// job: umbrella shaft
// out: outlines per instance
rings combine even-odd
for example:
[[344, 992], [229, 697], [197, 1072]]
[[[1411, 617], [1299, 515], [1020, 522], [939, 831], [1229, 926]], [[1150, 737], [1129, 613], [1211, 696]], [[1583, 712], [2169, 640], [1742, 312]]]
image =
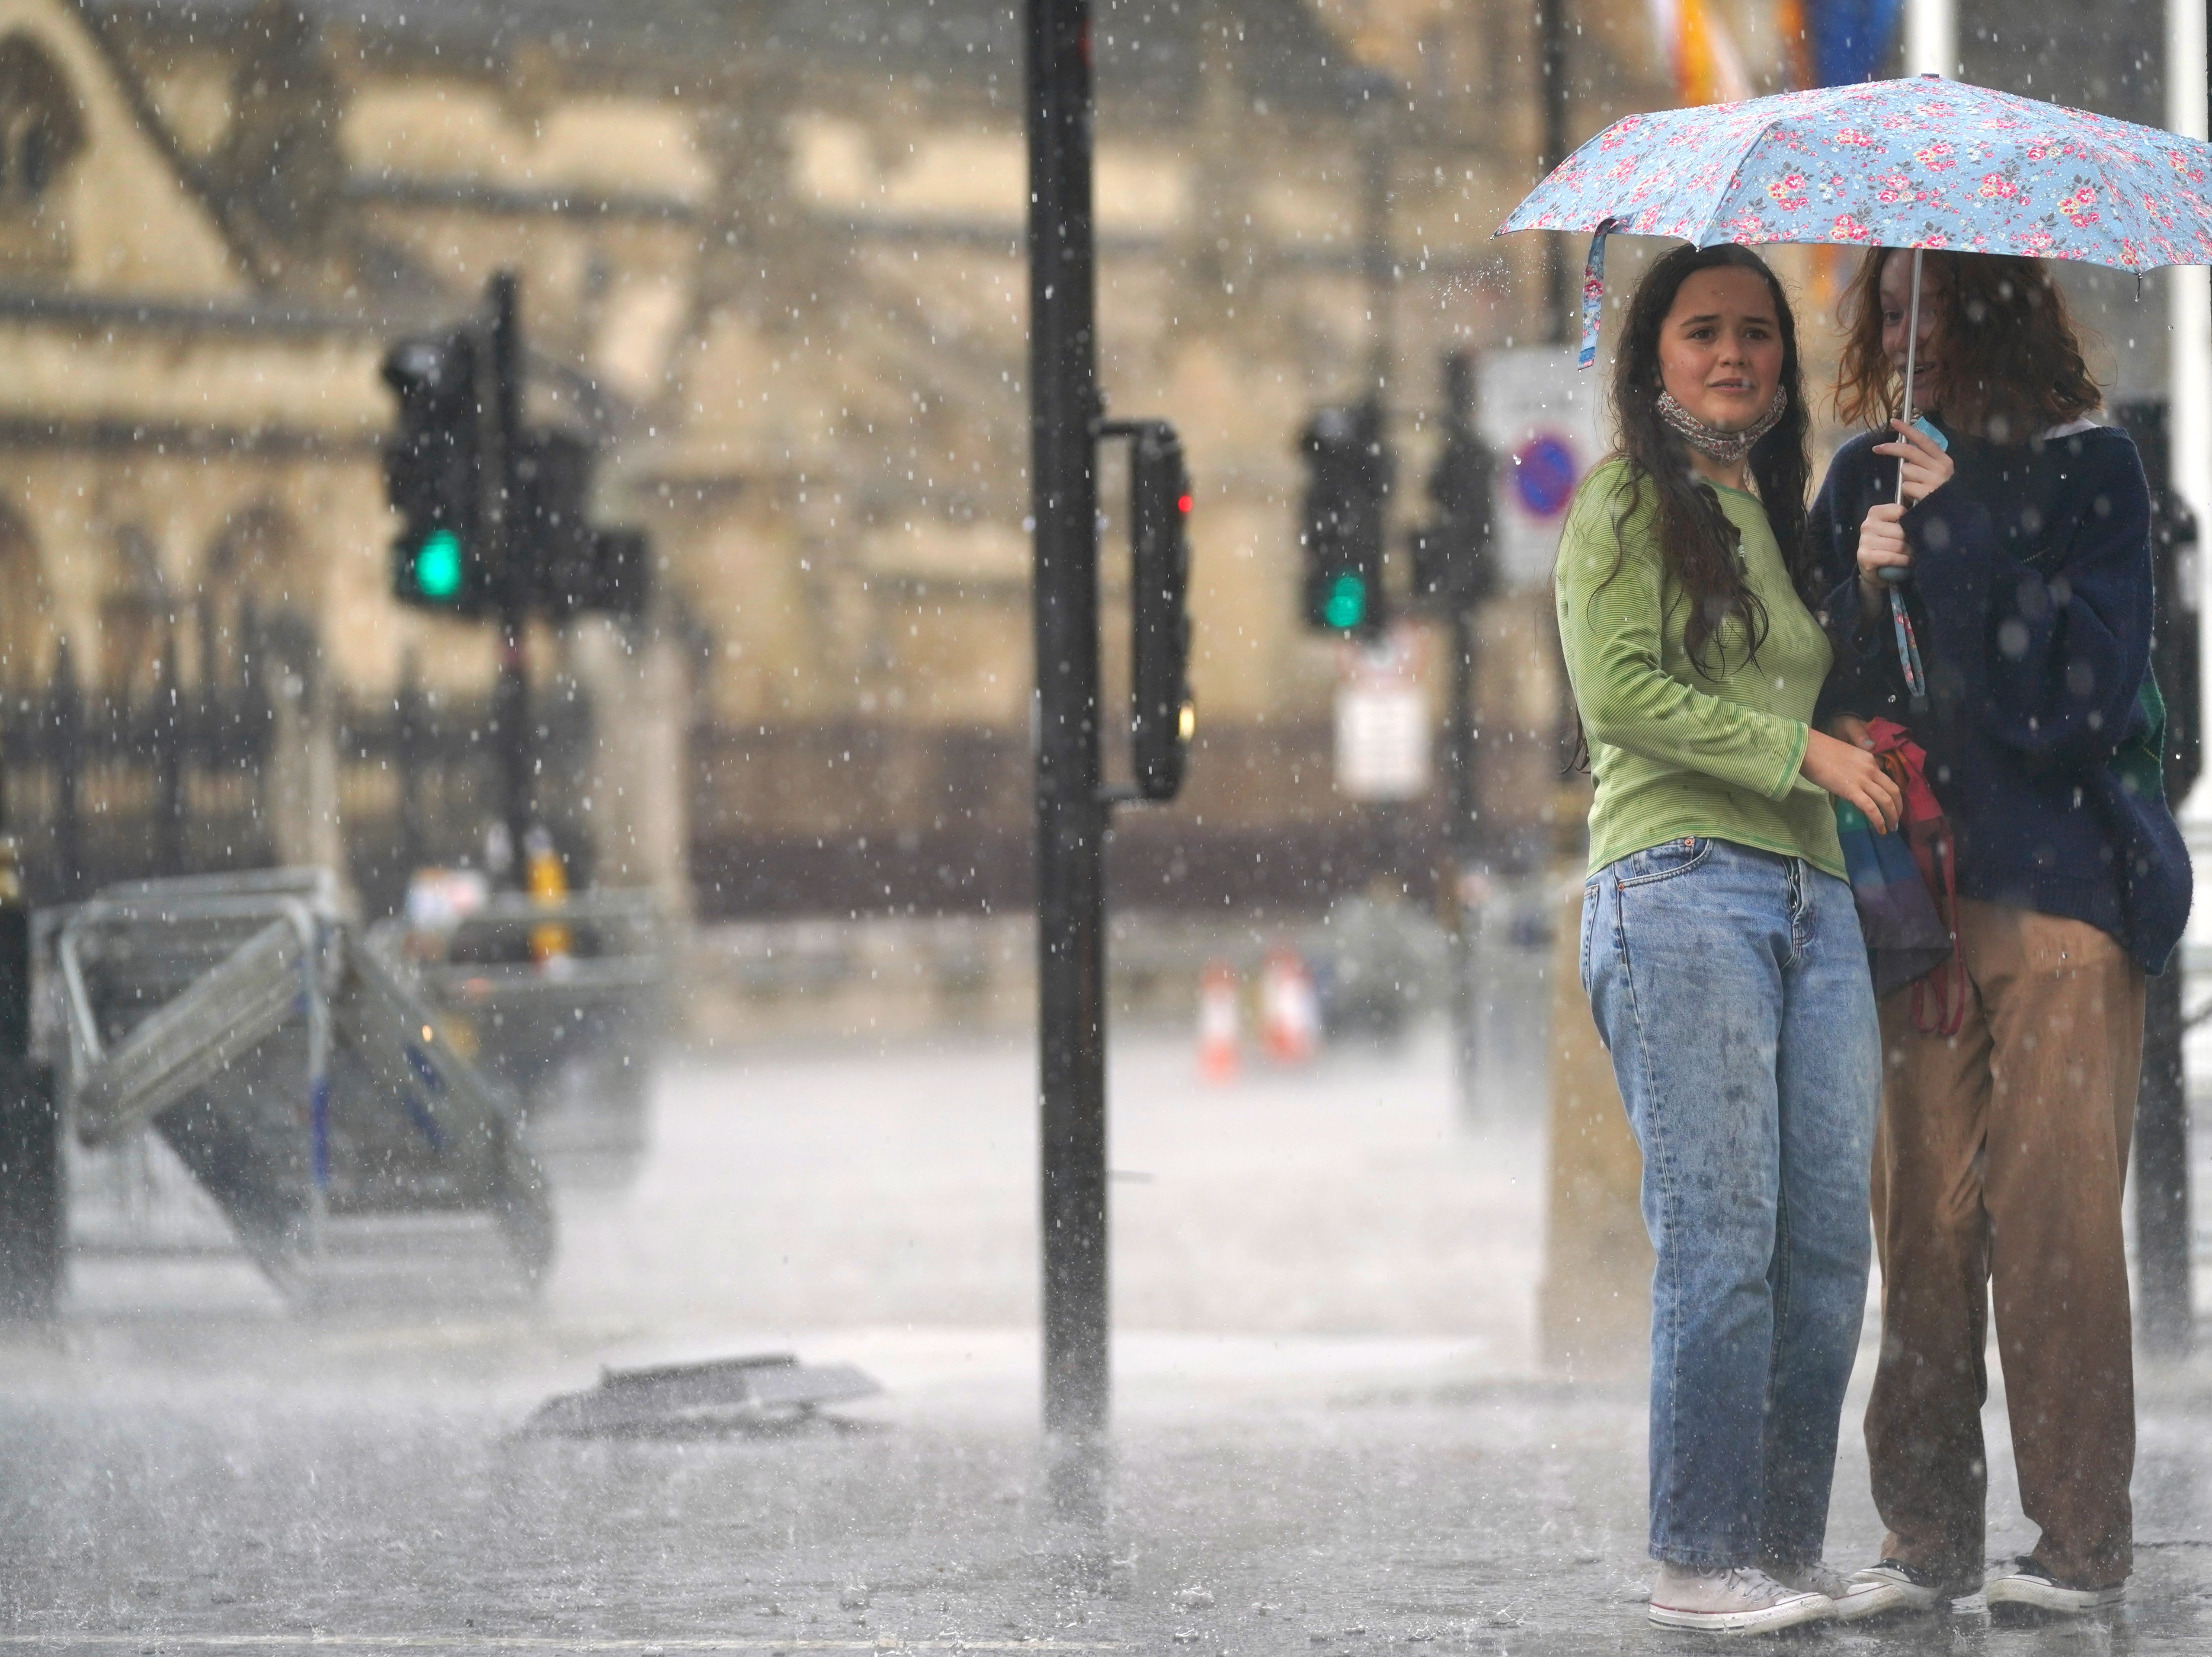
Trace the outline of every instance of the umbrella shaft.
[[[1907, 355], [1904, 381], [1903, 420], [1909, 424], [1914, 416], [1913, 394], [1917, 357], [1917, 328], [1923, 250], [1917, 246], [1913, 251], [1913, 258], [1908, 318]], [[1901, 505], [1904, 497], [1905, 458], [1900, 456], [1896, 498]]]
[[[1927, 691], [1924, 671], [1914, 632], [1900, 588], [1893, 585], [1888, 592], [1893, 628], [1911, 710], [1916, 716], [1925, 709]], [[1909, 426], [1914, 418], [1913, 400], [1923, 250], [1914, 248], [1908, 315], [1907, 355], [1904, 381], [1903, 422]], [[1903, 503], [1906, 457], [1899, 456], [1897, 501]]]

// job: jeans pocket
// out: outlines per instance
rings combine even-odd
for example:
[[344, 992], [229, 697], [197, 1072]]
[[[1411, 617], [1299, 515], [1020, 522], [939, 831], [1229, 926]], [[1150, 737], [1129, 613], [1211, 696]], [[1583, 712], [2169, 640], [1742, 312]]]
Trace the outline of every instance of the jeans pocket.
[[1717, 842], [1709, 836], [1684, 836], [1631, 854], [1616, 863], [1616, 886], [1622, 889], [1674, 878], [1698, 868], [1711, 858]]
[[1592, 940], [1596, 923], [1596, 913], [1602, 901], [1601, 883], [1595, 878], [1586, 883], [1583, 891], [1583, 907], [1579, 946], [1579, 974], [1581, 985], [1586, 996], [1589, 993], [1591, 983]]

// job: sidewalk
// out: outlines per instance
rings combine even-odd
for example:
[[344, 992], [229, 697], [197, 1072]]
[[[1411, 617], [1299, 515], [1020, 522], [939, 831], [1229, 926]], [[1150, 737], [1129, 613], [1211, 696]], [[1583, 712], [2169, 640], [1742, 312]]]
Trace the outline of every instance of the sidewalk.
[[[1067, 1533], [1046, 1510], [1038, 1472], [1030, 1058], [1019, 1045], [738, 1055], [672, 1075], [647, 1174], [623, 1196], [571, 1205], [564, 1261], [539, 1306], [406, 1307], [297, 1320], [205, 1263], [173, 1279], [143, 1267], [82, 1274], [70, 1317], [52, 1339], [0, 1344], [0, 1647], [60, 1652], [1048, 1650], [1356, 1654], [1413, 1648], [1524, 1654], [1684, 1650], [1643, 1621], [1644, 1399], [1637, 1386], [1564, 1386], [1534, 1371], [1530, 1337], [1541, 1188], [1538, 1107], [1469, 1132], [1452, 1119], [1439, 1041], [1396, 1053], [1339, 1055], [1320, 1069], [1200, 1090], [1180, 1042], [1121, 1043], [1115, 1056], [1116, 1377], [1115, 1514], [1103, 1537]], [[2212, 1363], [2144, 1377], [2136, 1601], [2118, 1627], [1991, 1630], [1980, 1619], [1814, 1633], [1824, 1650], [2196, 1652], [2212, 1645]], [[547, 1393], [589, 1384], [600, 1367], [769, 1350], [860, 1364], [887, 1390], [830, 1423], [782, 1436], [667, 1442], [532, 1441], [514, 1429]], [[1878, 1542], [1856, 1423], [1867, 1375], [1863, 1362], [1838, 1481], [1832, 1557], [1855, 1563]], [[1999, 1403], [1992, 1405], [1992, 1552], [2024, 1546]]]

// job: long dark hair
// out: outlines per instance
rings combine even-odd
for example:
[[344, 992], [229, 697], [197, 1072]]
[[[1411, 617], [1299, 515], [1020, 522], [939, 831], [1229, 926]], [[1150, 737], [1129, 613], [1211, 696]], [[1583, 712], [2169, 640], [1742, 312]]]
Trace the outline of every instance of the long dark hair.
[[[2064, 295], [2042, 260], [1935, 250], [1924, 255], [1923, 277], [1940, 307], [1934, 333], [1945, 369], [1944, 415], [1948, 421], [1996, 444], [2022, 444], [2051, 426], [2067, 423], [2100, 406], [2103, 396], [2086, 363], [2079, 331]], [[1896, 413], [1902, 396], [1901, 377], [1883, 349], [1880, 282], [1886, 260], [1896, 249], [1868, 249], [1840, 308], [1845, 334], [1835, 400], [1839, 418], [1879, 428]]]
[[1615, 523], [1622, 541], [1613, 574], [1626, 557], [1626, 523], [1641, 507], [1647, 487], [1655, 495], [1666, 585], [1687, 600], [1684, 647], [1699, 673], [1717, 678], [1727, 668], [1718, 634], [1731, 617], [1741, 622], [1750, 659], [1754, 660], [1770, 628], [1765, 608], [1748, 588], [1739, 557], [1741, 534], [1723, 512], [1714, 489], [1692, 471], [1687, 446], [1664, 422], [1656, 406], [1663, 387], [1660, 356], [1661, 329], [1685, 280], [1703, 270], [1729, 266], [1755, 271], [1770, 287], [1784, 348], [1780, 382], [1786, 403], [1780, 422], [1752, 448], [1748, 465], [1794, 586], [1809, 605], [1814, 602], [1814, 561], [1808, 521], [1809, 427], [1794, 317], [1783, 288], [1765, 263], [1743, 246], [1723, 244], [1706, 249], [1684, 246], [1668, 253], [1648, 269], [1631, 300], [1614, 367], [1612, 392], [1616, 425], [1616, 454], [1631, 463], [1631, 488]]

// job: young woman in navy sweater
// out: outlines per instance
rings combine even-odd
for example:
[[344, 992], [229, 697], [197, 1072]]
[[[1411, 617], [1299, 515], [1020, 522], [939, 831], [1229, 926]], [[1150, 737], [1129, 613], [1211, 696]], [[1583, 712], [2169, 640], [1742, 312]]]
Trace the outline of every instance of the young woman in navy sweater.
[[[1875, 1496], [1888, 1531], [1881, 1563], [1859, 1575], [1894, 1606], [1927, 1608], [1984, 1587], [1984, 1348], [1992, 1297], [2024, 1514], [2042, 1528], [2034, 1551], [1986, 1583], [1990, 1604], [2079, 1613], [2119, 1600], [2130, 1569], [2134, 1427], [2129, 1298], [2120, 1211], [2142, 1047], [2144, 973], [2164, 968], [2188, 913], [2189, 865], [2159, 780], [2160, 704], [2148, 677], [2153, 606], [2148, 488], [2131, 440], [2090, 417], [2101, 404], [2061, 292], [2039, 261], [1966, 254], [1926, 256], [1914, 398], [1948, 448], [1888, 417], [1900, 406], [1912, 258], [1872, 250], [1848, 296], [1838, 412], [1887, 426], [1844, 446], [1813, 508], [1838, 667], [1828, 694], [1832, 735], [1856, 739], [1868, 715], [1897, 719], [1926, 750], [1929, 781], [1955, 834], [1959, 957], [1965, 974], [1883, 998], [1884, 1096], [1873, 1168], [1873, 1211], [1884, 1284], [1882, 1350], [1866, 1423]], [[1926, 676], [1926, 705], [1912, 708], [1882, 572], [1900, 573]], [[1893, 505], [1900, 460], [1928, 492], [1909, 510]]]

